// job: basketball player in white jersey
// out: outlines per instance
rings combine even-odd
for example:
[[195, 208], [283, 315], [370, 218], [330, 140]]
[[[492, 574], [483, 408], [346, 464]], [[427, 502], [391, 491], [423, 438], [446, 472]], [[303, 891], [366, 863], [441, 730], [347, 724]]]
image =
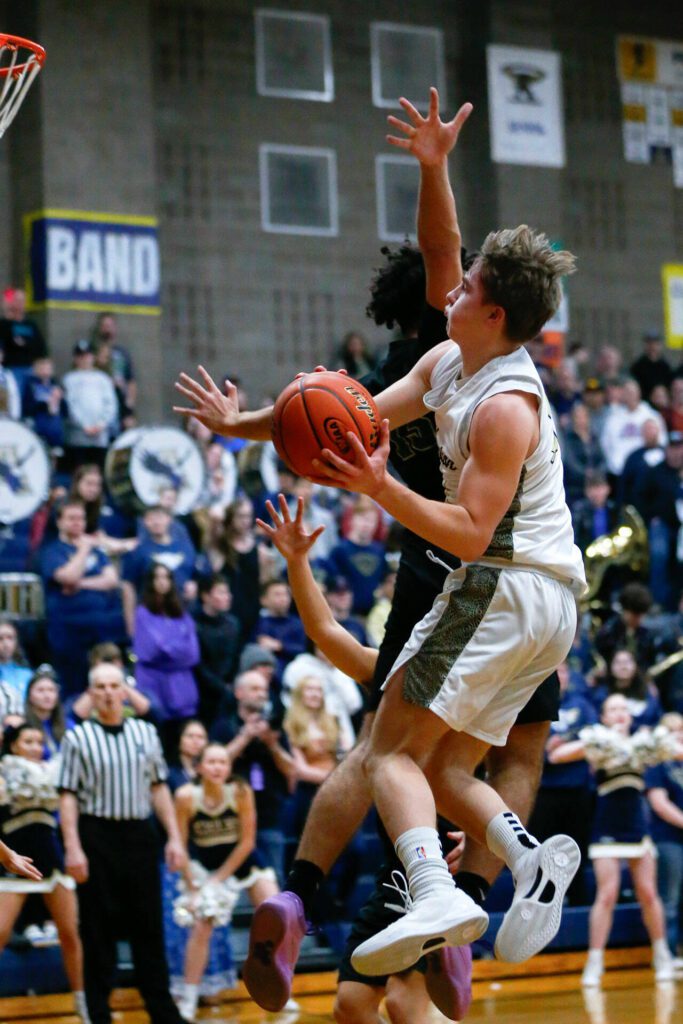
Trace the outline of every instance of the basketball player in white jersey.
[[[464, 567], [450, 574], [431, 612], [418, 624], [388, 676], [365, 764], [377, 807], [407, 873], [412, 903], [405, 917], [359, 946], [352, 960], [355, 969], [371, 975], [405, 970], [429, 949], [471, 942], [486, 930], [487, 914], [453, 883], [439, 846], [434, 799], [471, 837], [507, 863], [516, 881], [515, 897], [496, 939], [496, 953], [502, 959], [520, 962], [545, 947], [559, 929], [563, 896], [579, 864], [579, 850], [568, 836], [556, 836], [539, 846], [491, 788], [471, 775], [490, 745], [502, 746], [519, 710], [569, 650], [576, 628], [576, 596], [584, 592], [585, 575], [564, 497], [561, 455], [543, 385], [522, 343], [535, 336], [560, 303], [560, 277], [575, 269], [571, 253], [553, 251], [545, 237], [524, 226], [488, 235], [472, 268], [463, 276], [459, 268], [446, 302], [449, 340], [431, 350], [406, 377], [380, 395], [384, 420], [380, 445], [370, 458], [351, 434], [356, 460], [350, 465], [326, 450], [317, 466], [319, 480], [369, 495], [406, 527], [461, 559]], [[408, 139], [393, 139], [420, 159], [424, 212], [438, 232], [458, 223], [449, 213], [448, 130], [438, 117], [438, 97], [433, 89], [428, 119], [402, 100], [410, 124], [391, 119]], [[425, 406], [435, 411], [446, 503], [429, 500], [409, 490], [386, 472], [389, 430], [424, 414]], [[454, 748], [450, 730], [458, 732], [458, 764], [445, 754]]]

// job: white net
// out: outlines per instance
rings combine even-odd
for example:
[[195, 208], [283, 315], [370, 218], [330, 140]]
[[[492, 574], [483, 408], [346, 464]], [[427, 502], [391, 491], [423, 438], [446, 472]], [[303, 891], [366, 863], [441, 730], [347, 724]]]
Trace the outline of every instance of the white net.
[[42, 47], [22, 38], [4, 35], [0, 35], [0, 138], [2, 137], [14, 118], [36, 76], [40, 71], [45, 59], [45, 52]]

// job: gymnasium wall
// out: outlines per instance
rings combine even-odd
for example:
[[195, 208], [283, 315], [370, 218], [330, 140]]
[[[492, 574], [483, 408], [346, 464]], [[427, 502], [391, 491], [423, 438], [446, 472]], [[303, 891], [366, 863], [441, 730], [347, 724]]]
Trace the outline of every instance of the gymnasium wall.
[[[383, 21], [440, 27], [444, 30], [449, 110], [467, 98], [477, 106], [452, 167], [466, 243], [475, 246], [490, 228], [526, 220], [578, 252], [581, 272], [570, 282], [571, 336], [594, 346], [610, 341], [633, 351], [643, 330], [661, 324], [660, 264], [683, 259], [683, 190], [674, 190], [670, 165], [636, 166], [622, 160], [620, 103], [614, 56], [615, 36], [622, 32], [683, 40], [683, 5], [664, 3], [517, 0], [287, 0], [272, 7], [330, 15], [336, 94], [331, 103], [257, 96], [254, 63], [254, 3], [243, 0], [23, 0], [21, 5], [0, 0], [1, 28], [36, 37], [48, 50], [48, 63], [13, 126], [0, 143], [0, 204], [7, 229], [7, 243], [0, 251], [0, 280], [20, 280], [24, 271], [22, 214], [43, 207], [158, 216], [162, 259], [162, 316], [121, 316], [121, 335], [138, 363], [143, 408], [151, 419], [168, 418], [172, 382], [179, 368], [203, 361], [216, 373], [240, 373], [255, 402], [278, 388], [292, 372], [328, 356], [345, 331], [358, 327], [379, 343], [385, 337], [364, 318], [368, 279], [379, 258], [375, 189], [375, 155], [392, 152], [384, 141], [386, 112], [371, 105], [369, 23]], [[562, 52], [567, 164], [563, 170], [493, 165], [489, 158], [485, 49], [487, 41], [556, 49]], [[261, 229], [258, 147], [263, 143], [333, 148], [338, 170], [339, 232], [336, 238], [272, 234]], [[54, 310], [42, 315], [59, 365], [65, 367], [71, 345], [93, 321], [90, 312]]]

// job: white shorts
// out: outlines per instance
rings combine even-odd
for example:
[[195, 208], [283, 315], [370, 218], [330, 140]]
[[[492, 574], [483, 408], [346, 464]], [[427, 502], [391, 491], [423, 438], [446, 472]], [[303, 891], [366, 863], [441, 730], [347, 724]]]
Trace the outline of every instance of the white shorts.
[[524, 707], [538, 686], [553, 672], [568, 653], [574, 638], [577, 623], [576, 602], [569, 585], [538, 572], [471, 564], [448, 575], [443, 593], [437, 598], [430, 612], [418, 623], [391, 670], [383, 689], [404, 665], [403, 697], [409, 702], [430, 709], [456, 731], [464, 732], [491, 745], [503, 746], [520, 710]]

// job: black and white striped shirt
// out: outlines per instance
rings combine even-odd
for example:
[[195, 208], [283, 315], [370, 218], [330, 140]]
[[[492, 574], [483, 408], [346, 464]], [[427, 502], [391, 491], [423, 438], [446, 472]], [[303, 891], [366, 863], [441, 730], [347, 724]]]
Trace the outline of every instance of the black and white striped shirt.
[[62, 760], [58, 788], [77, 794], [80, 813], [113, 820], [144, 820], [152, 814], [151, 787], [167, 780], [167, 770], [157, 732], [153, 725], [135, 718], [125, 718], [121, 726], [105, 726], [94, 720], [85, 721], [66, 733], [62, 742]]

